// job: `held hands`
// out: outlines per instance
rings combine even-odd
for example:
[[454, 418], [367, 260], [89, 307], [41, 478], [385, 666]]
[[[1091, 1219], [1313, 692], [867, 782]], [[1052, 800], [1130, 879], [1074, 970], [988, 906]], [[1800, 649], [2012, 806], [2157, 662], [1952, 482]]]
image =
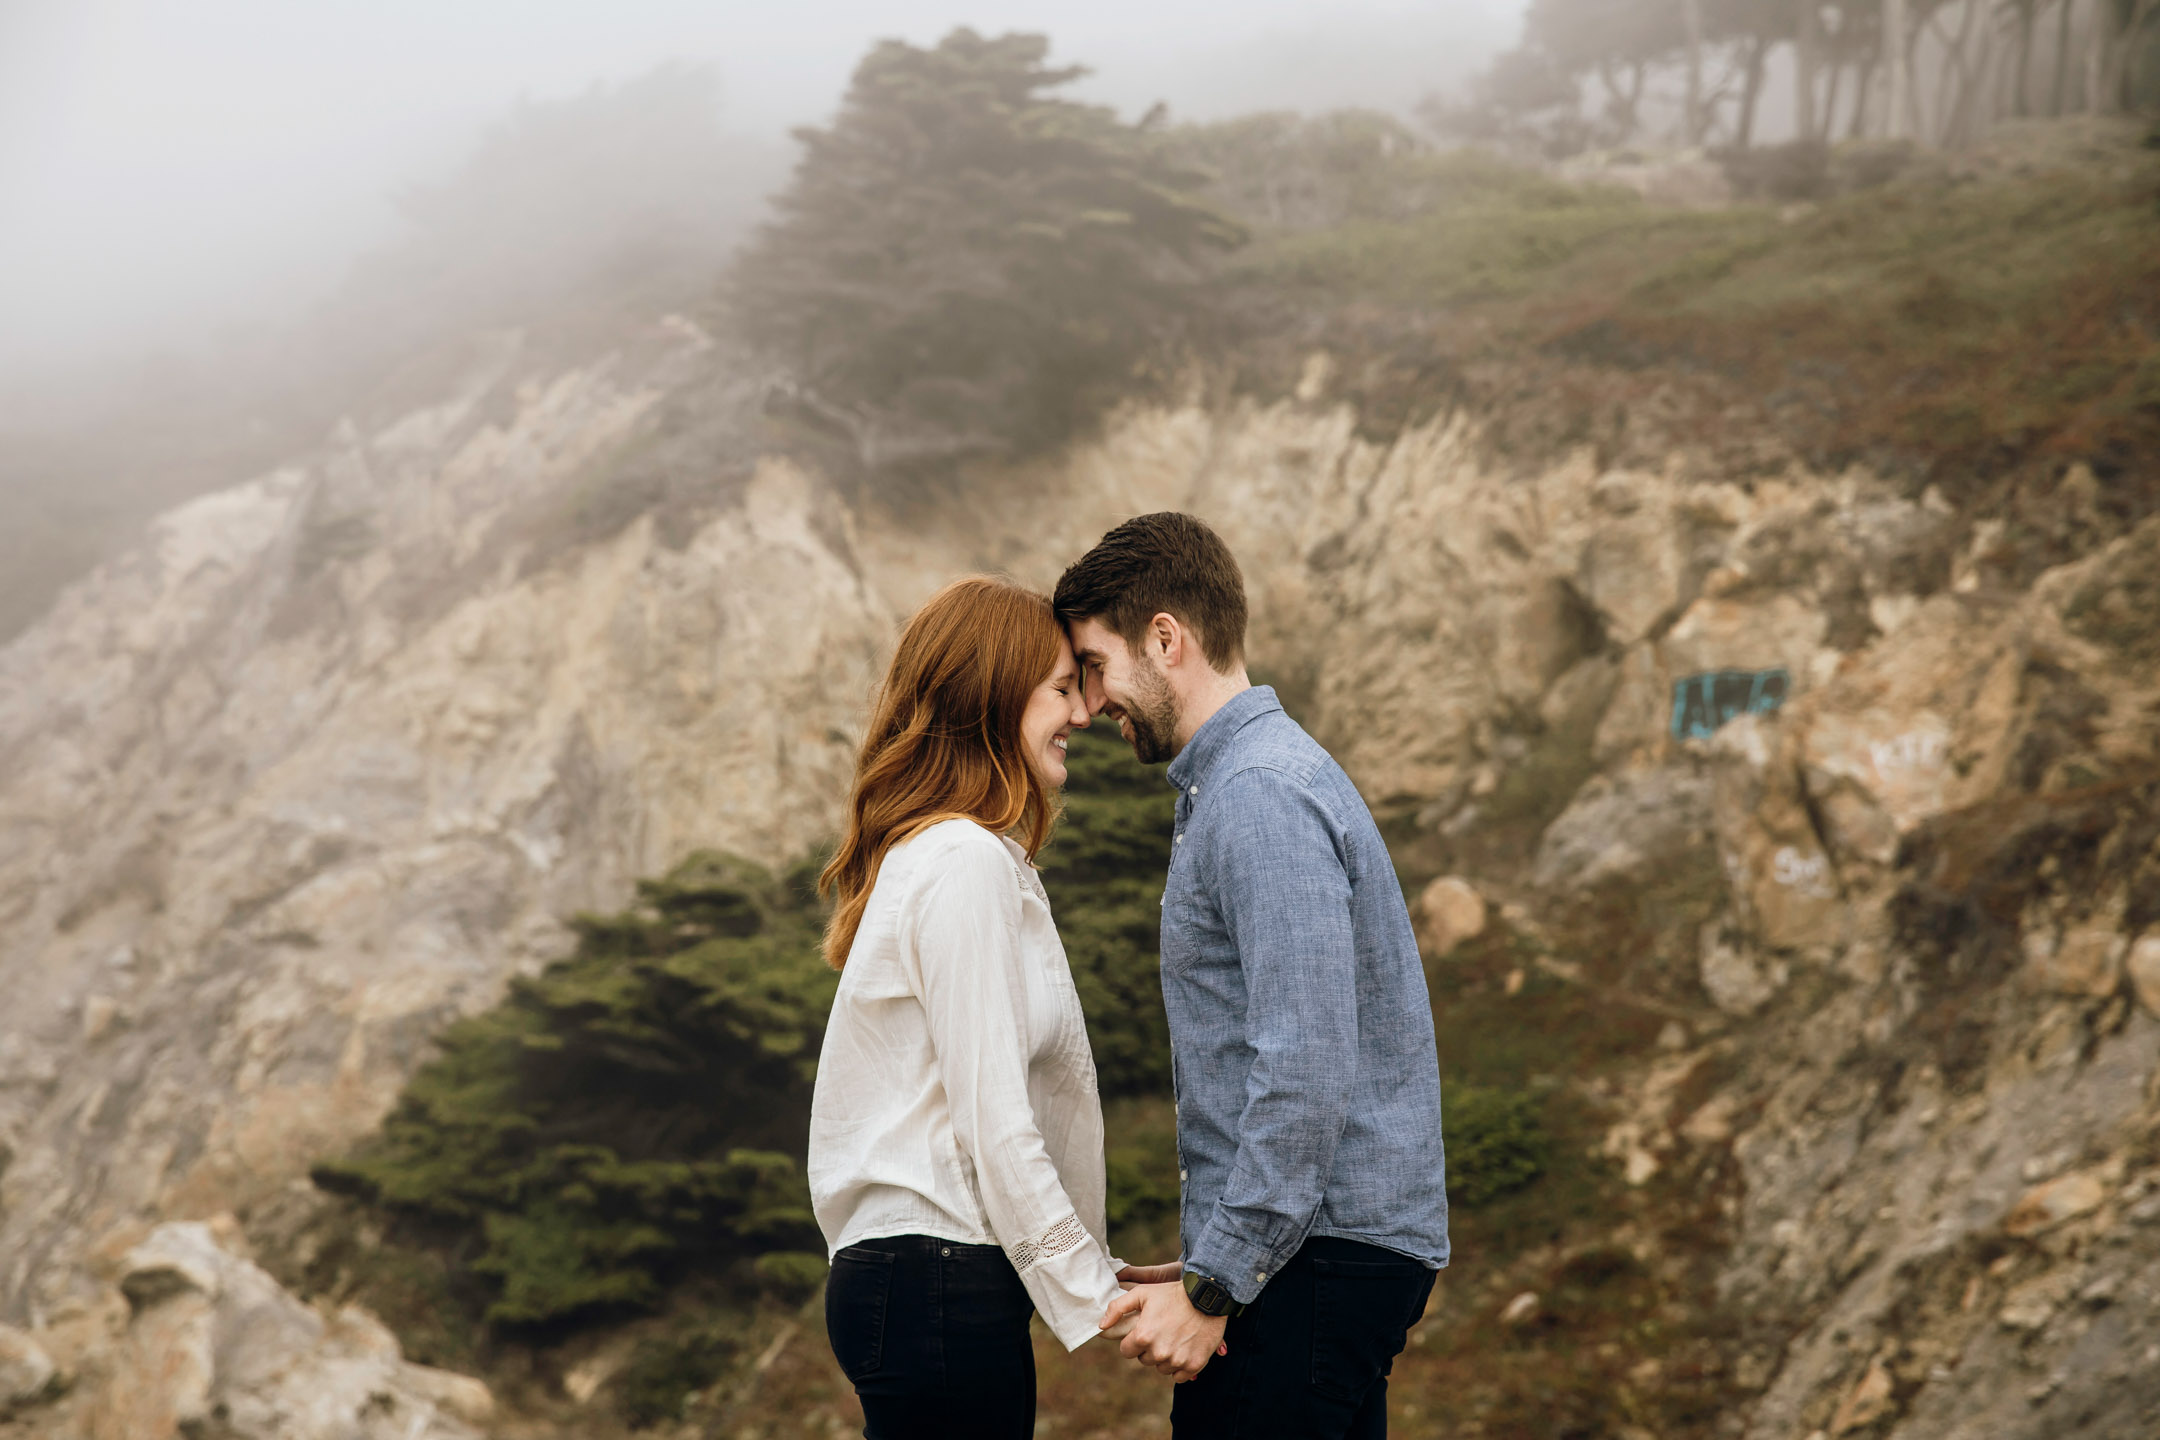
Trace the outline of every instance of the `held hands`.
[[[1112, 1301], [1100, 1325], [1101, 1330], [1122, 1334], [1119, 1347], [1122, 1355], [1154, 1368], [1180, 1384], [1195, 1378], [1216, 1355], [1228, 1354], [1223, 1338], [1227, 1318], [1205, 1316], [1193, 1308], [1180, 1283], [1174, 1278], [1162, 1282], [1142, 1281]], [[1128, 1272], [1165, 1270], [1177, 1267], [1128, 1267]]]
[[1175, 1261], [1156, 1265], [1126, 1265], [1117, 1273], [1116, 1280], [1124, 1287], [1180, 1282], [1182, 1275], [1182, 1261]]

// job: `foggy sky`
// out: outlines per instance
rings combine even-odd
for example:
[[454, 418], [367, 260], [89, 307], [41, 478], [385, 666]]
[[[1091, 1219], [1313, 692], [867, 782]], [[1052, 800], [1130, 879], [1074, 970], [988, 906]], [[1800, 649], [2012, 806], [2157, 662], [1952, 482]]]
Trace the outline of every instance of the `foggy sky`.
[[1408, 107], [1429, 90], [1454, 84], [1516, 37], [1523, 0], [1246, 0], [1233, 4], [1180, 0], [790, 0], [214, 0], [0, 0], [0, 381], [52, 375], [157, 349], [199, 350], [240, 326], [273, 324], [331, 290], [355, 256], [393, 236], [395, 189], [449, 171], [481, 130], [523, 98], [548, 99], [635, 77], [670, 59], [712, 63], [721, 75], [727, 129], [771, 134], [828, 116], [867, 45], [888, 35], [928, 44], [956, 24], [1050, 33], [1055, 61], [1088, 63], [1097, 73], [1075, 91], [1134, 113], [1160, 98], [1187, 119], [1266, 108]]

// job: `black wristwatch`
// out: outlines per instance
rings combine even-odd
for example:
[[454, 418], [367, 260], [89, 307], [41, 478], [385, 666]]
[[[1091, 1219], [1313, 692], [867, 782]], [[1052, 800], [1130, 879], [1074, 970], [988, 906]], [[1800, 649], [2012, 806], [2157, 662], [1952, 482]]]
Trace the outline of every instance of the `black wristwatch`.
[[1212, 1317], [1225, 1317], [1238, 1315], [1244, 1307], [1232, 1297], [1228, 1289], [1219, 1282], [1188, 1267], [1182, 1274], [1183, 1287], [1191, 1304], [1201, 1314]]

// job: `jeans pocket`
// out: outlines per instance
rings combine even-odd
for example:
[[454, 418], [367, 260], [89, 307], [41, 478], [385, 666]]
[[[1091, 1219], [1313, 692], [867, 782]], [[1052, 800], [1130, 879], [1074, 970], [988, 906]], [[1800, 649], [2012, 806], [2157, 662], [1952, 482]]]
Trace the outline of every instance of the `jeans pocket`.
[[829, 1341], [845, 1376], [856, 1383], [876, 1373], [882, 1364], [887, 1311], [897, 1255], [861, 1247], [848, 1247], [835, 1254], [827, 1285], [825, 1305]]
[[1408, 1259], [1399, 1262], [1314, 1259], [1311, 1385], [1317, 1395], [1349, 1405], [1356, 1405], [1375, 1381], [1385, 1374], [1406, 1343], [1412, 1303], [1429, 1283], [1424, 1267]]

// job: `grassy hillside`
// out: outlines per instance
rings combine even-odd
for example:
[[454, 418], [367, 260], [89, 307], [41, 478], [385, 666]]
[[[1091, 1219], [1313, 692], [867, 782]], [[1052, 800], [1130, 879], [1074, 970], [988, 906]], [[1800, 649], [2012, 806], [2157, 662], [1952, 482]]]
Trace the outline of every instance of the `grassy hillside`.
[[[1269, 232], [1235, 260], [1224, 282], [1266, 327], [1336, 344], [1351, 359], [1337, 387], [1379, 418], [1469, 401], [1494, 415], [1503, 441], [1539, 450], [1587, 440], [1614, 452], [1692, 444], [1720, 452], [1741, 436], [1778, 435], [1790, 451], [1829, 468], [1861, 460], [2011, 522], [2005, 561], [2027, 574], [2122, 530], [2160, 505], [2160, 142], [2136, 121], [2063, 121], [2005, 126], [1976, 154], [1950, 157], [1876, 148], [1845, 152], [1800, 187], [1814, 196], [1690, 211], [1653, 205], [1614, 185], [1573, 185], [1467, 153], [1408, 152], [1380, 161], [1395, 181], [1360, 192], [1419, 196], [1410, 215], [1355, 201], [1332, 226]], [[2093, 471], [2094, 495], [2079, 535], [2053, 503], [2056, 484], [2077, 463]]]

